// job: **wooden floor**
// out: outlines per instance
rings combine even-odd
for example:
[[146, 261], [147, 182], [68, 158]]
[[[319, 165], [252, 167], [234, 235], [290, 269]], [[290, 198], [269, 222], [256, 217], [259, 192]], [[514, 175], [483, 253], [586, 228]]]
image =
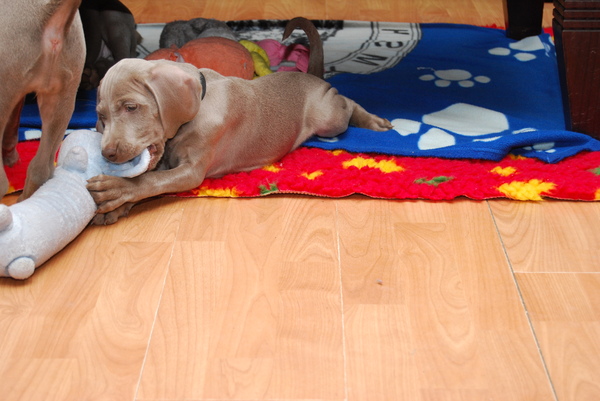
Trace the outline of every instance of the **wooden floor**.
[[[24, 282], [0, 278], [0, 398], [4, 401], [89, 401], [310, 400], [505, 401], [600, 401], [600, 204], [550, 201], [536, 203], [458, 200], [449, 202], [375, 200], [357, 196], [338, 200], [296, 196], [273, 196], [260, 199], [157, 199], [135, 207], [131, 216], [110, 227], [88, 227], [75, 241]], [[489, 24], [503, 25], [501, 0], [373, 0], [354, 3], [341, 0], [243, 2], [239, 0], [171, 2], [159, 9], [155, 0], [127, 0], [139, 23], [200, 16], [230, 19], [307, 17]]]

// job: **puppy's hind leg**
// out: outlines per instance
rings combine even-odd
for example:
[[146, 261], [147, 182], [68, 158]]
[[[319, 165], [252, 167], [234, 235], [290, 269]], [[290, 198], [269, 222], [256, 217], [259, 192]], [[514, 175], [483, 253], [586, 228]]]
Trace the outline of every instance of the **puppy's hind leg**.
[[315, 135], [323, 137], [334, 137], [346, 131], [349, 125], [369, 129], [376, 131], [386, 131], [393, 128], [392, 124], [388, 120], [368, 112], [361, 106], [352, 100], [344, 96], [339, 94], [335, 88], [331, 88], [327, 93], [326, 104], [330, 107], [323, 107], [319, 108], [320, 120], [322, 123], [320, 129], [316, 130]]
[[350, 118], [349, 124], [360, 128], [364, 128], [376, 131], [386, 131], [392, 129], [393, 127], [389, 120], [380, 117], [367, 111], [361, 106], [355, 102], [350, 99], [347, 100], [353, 105], [352, 114]]

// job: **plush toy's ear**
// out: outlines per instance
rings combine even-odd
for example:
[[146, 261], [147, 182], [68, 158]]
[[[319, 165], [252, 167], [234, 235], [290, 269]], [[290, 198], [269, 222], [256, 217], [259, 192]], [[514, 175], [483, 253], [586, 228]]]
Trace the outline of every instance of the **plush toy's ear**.
[[181, 125], [192, 120], [198, 112], [203, 91], [203, 85], [200, 78], [200, 72], [196, 78], [175, 65], [170, 65], [158, 63], [151, 68], [147, 84], [155, 99], [158, 106], [161, 122], [166, 135], [169, 139], [174, 136]]

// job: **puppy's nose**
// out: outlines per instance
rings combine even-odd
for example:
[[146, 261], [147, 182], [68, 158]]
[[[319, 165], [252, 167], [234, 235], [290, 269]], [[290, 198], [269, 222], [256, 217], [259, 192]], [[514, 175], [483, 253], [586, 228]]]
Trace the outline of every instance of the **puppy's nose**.
[[105, 147], [102, 151], [102, 155], [107, 159], [112, 162], [114, 162], [117, 156], [117, 147], [115, 146], [111, 146], [109, 147]]

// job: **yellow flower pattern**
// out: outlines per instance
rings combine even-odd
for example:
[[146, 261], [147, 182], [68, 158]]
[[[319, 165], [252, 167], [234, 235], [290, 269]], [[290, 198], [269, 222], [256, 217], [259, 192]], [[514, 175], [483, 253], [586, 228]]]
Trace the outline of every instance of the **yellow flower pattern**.
[[491, 170], [491, 172], [502, 176], [505, 177], [515, 174], [517, 170], [513, 167], [509, 166], [504, 168], [497, 166]]
[[551, 192], [556, 186], [554, 183], [544, 182], [537, 179], [533, 179], [526, 182], [515, 181], [503, 184], [497, 189], [507, 197], [519, 200], [534, 200], [538, 201], [543, 200], [541, 194]]
[[198, 197], [239, 197], [240, 195], [235, 188], [225, 188], [213, 189], [206, 187], [201, 187], [197, 190], [193, 191], [194, 195]]
[[276, 166], [275, 164], [271, 164], [271, 165], [266, 166], [262, 168], [263, 170], [271, 172], [276, 173], [280, 172], [282, 170], [281, 167]]
[[324, 174], [321, 170], [317, 170], [316, 172], [310, 173], [305, 172], [300, 175], [310, 180], [313, 180], [320, 176], [321, 176]]
[[371, 158], [356, 157], [343, 163], [343, 167], [347, 169], [347, 168], [352, 167], [356, 167], [360, 169], [367, 167], [372, 168], [376, 168], [382, 171], [383, 173], [400, 172], [404, 171], [403, 167], [399, 166], [392, 160], [382, 160], [378, 162], [375, 159]]

